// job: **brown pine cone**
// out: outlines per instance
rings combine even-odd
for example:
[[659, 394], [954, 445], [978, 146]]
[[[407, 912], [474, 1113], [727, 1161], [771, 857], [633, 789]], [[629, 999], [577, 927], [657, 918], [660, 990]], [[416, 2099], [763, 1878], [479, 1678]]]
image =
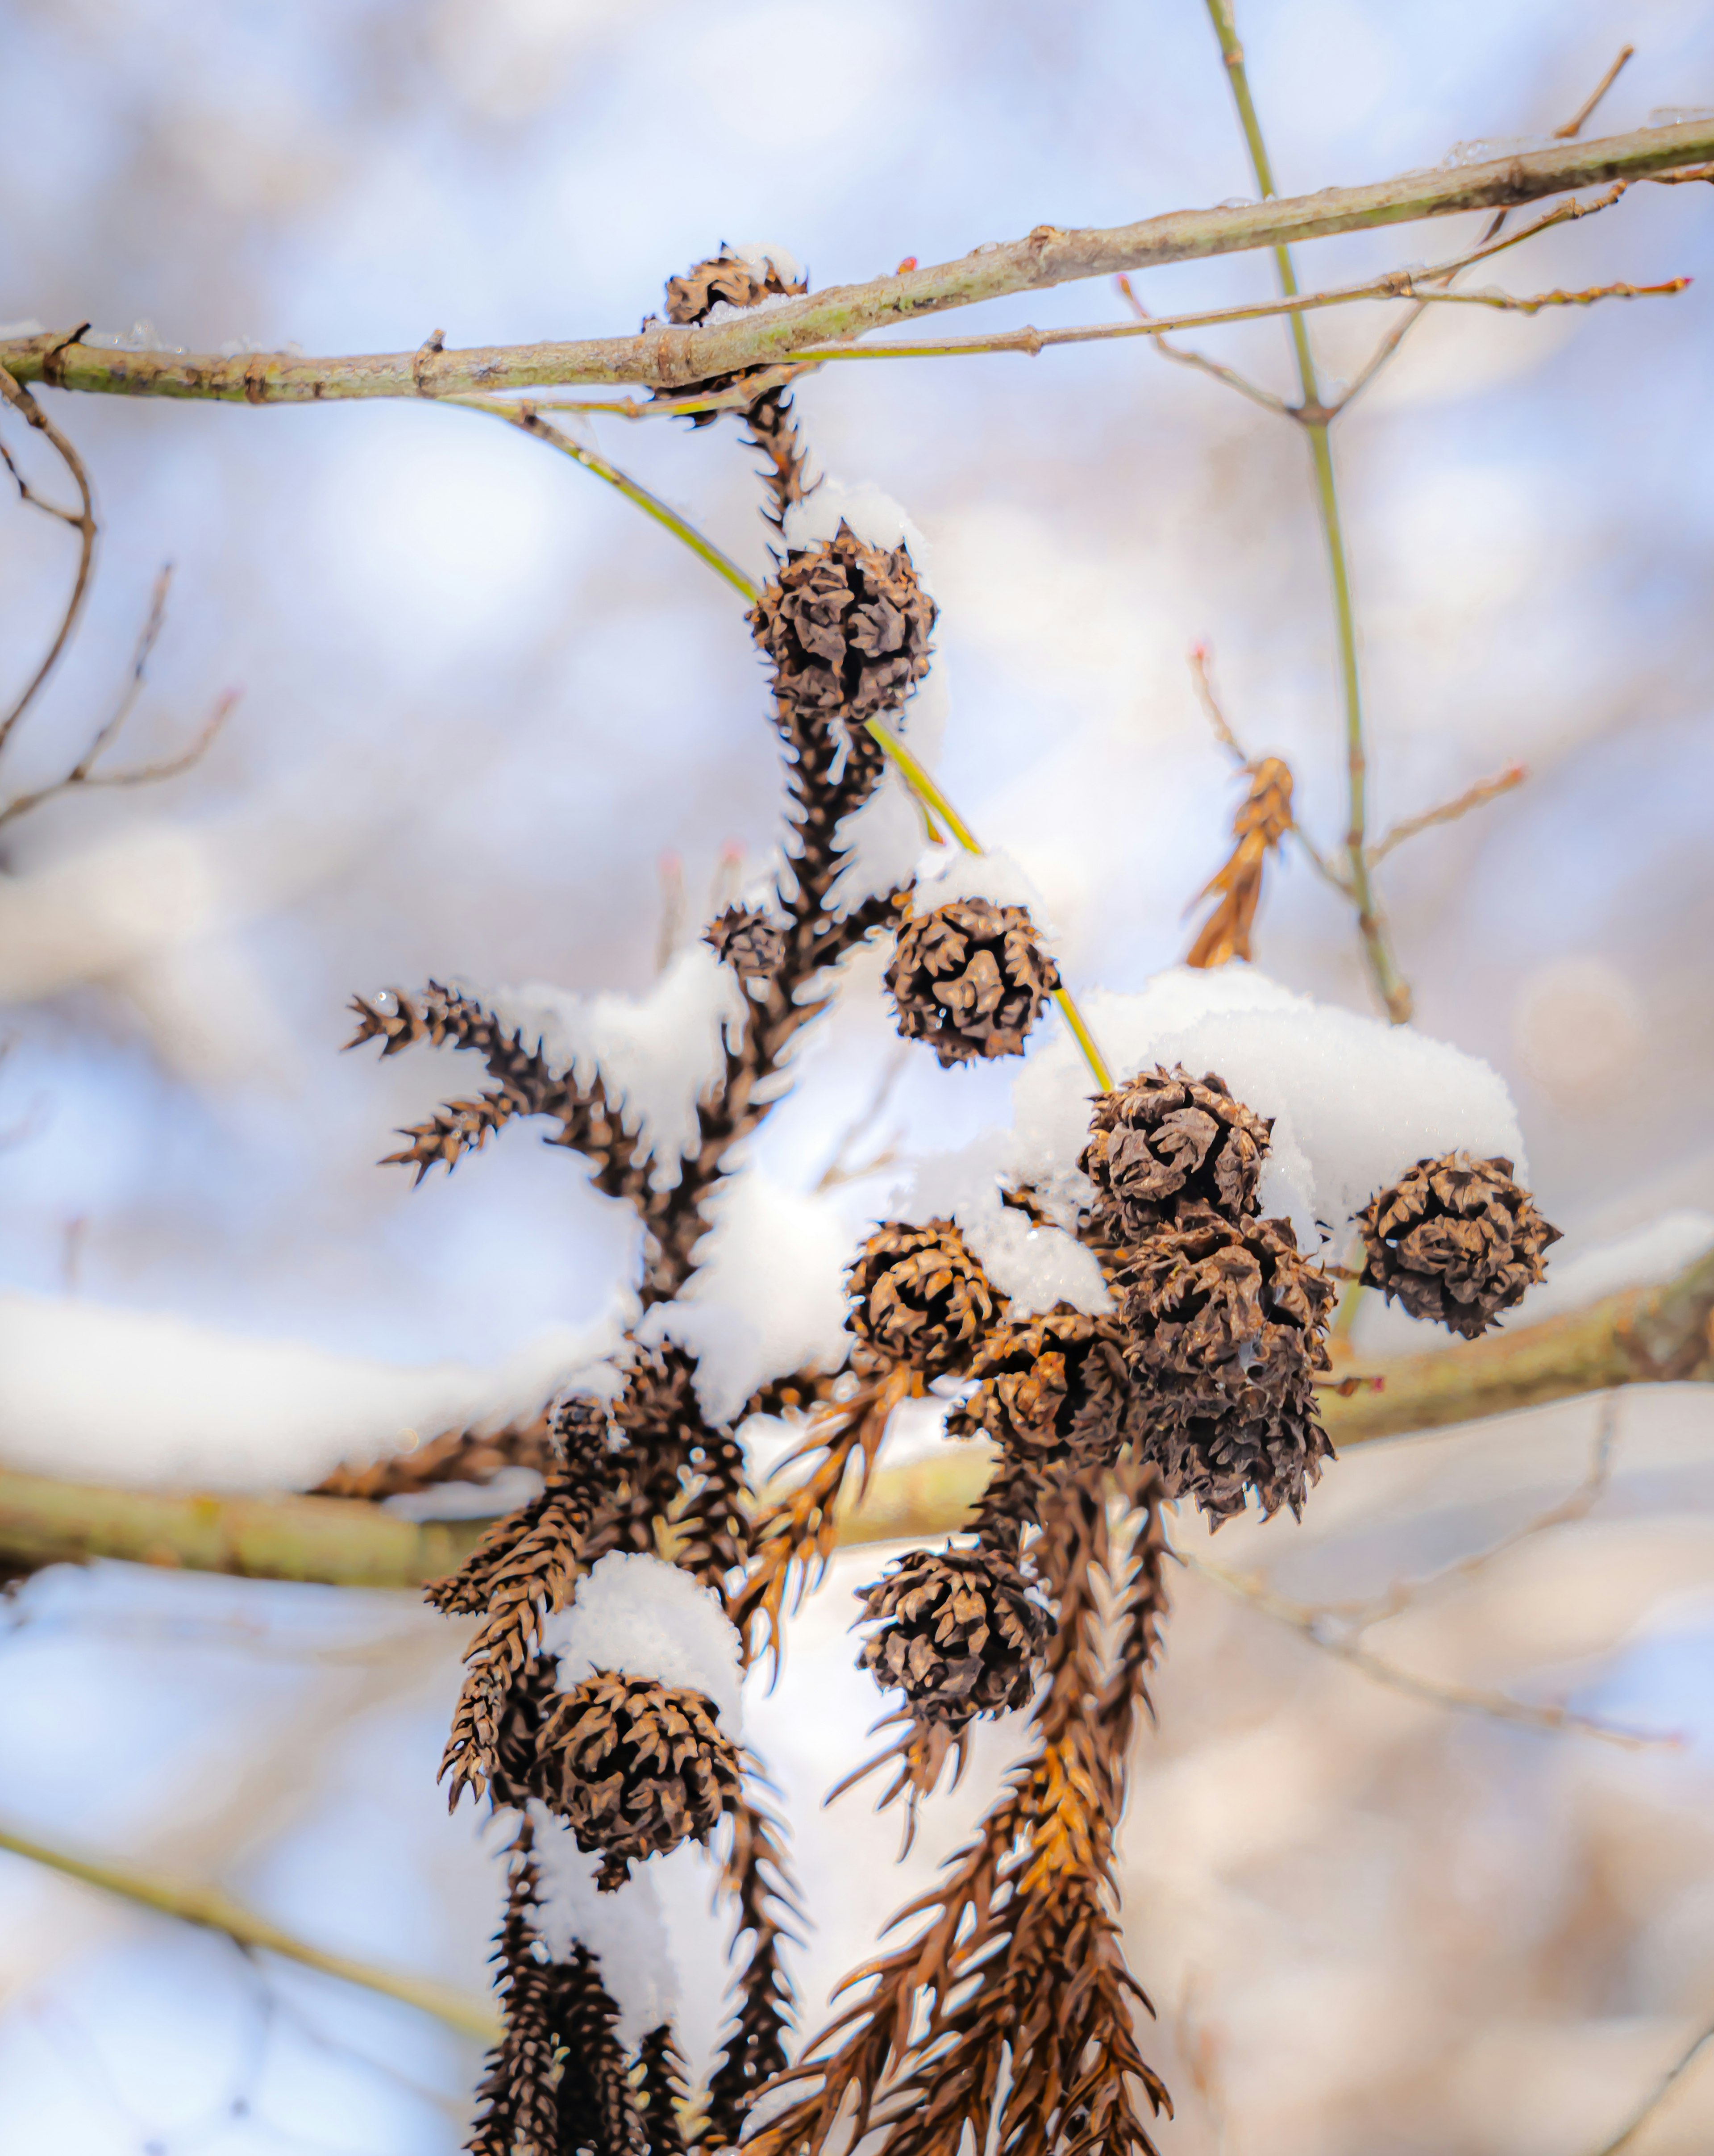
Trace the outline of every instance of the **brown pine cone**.
[[962, 897], [905, 922], [884, 979], [895, 1002], [901, 1037], [927, 1041], [945, 1068], [974, 1059], [1019, 1055], [1048, 997], [1061, 985], [1057, 965], [1039, 941], [1026, 908]]
[[1022, 1707], [1030, 1698], [1052, 1618], [1030, 1595], [1025, 1576], [1009, 1560], [982, 1549], [908, 1553], [861, 1593], [865, 1620], [886, 1620], [865, 1643], [859, 1661], [882, 1687], [901, 1689], [916, 1715], [955, 1727], [976, 1716]]
[[1047, 1315], [1002, 1326], [983, 1341], [970, 1366], [978, 1389], [948, 1415], [946, 1430], [953, 1437], [988, 1436], [1006, 1453], [1040, 1466], [1070, 1461], [1078, 1466], [1111, 1460], [1125, 1441], [1133, 1414], [1135, 1389], [1124, 1361], [1124, 1328], [1115, 1317], [1090, 1316], [1062, 1307]]
[[685, 275], [669, 278], [666, 285], [666, 320], [676, 326], [693, 326], [702, 321], [716, 305], [722, 302], [741, 309], [753, 306], [767, 297], [798, 295], [808, 291], [807, 280], [788, 281], [782, 279], [771, 259], [759, 270], [723, 245], [719, 254], [693, 266]]
[[1514, 1178], [1512, 1162], [1501, 1156], [1482, 1160], [1454, 1153], [1419, 1162], [1398, 1183], [1377, 1194], [1357, 1219], [1367, 1250], [1362, 1278], [1417, 1317], [1438, 1322], [1467, 1339], [1478, 1337], [1543, 1276], [1542, 1252], [1561, 1237]]
[[1333, 1301], [1333, 1284], [1323, 1270], [1299, 1255], [1291, 1224], [1285, 1220], [1230, 1221], [1199, 1200], [1179, 1206], [1175, 1225], [1152, 1231], [1121, 1271], [1127, 1361], [1134, 1375], [1157, 1400], [1190, 1414], [1214, 1414], [1283, 1401], [1312, 1373], [1329, 1366], [1324, 1337]]
[[1248, 1494], [1254, 1491], [1265, 1518], [1286, 1505], [1299, 1516], [1308, 1487], [1319, 1478], [1322, 1461], [1334, 1457], [1332, 1446], [1316, 1418], [1314, 1386], [1306, 1377], [1275, 1398], [1256, 1391], [1216, 1415], [1178, 1411], [1167, 1402], [1157, 1412], [1140, 1450], [1161, 1467], [1166, 1494], [1193, 1498], [1217, 1527], [1227, 1518], [1243, 1512]]
[[596, 1883], [603, 1891], [615, 1889], [629, 1877], [630, 1862], [668, 1851], [690, 1838], [704, 1842], [723, 1814], [740, 1799], [742, 1777], [736, 1749], [719, 1728], [712, 1703], [701, 1692], [645, 1677], [598, 1671], [560, 1697], [543, 1727], [544, 1794], [552, 1808], [572, 1827], [579, 1849], [604, 1857]]
[[729, 908], [705, 930], [702, 939], [743, 981], [770, 978], [778, 968], [786, 953], [786, 932], [759, 910], [734, 906]]
[[875, 714], [900, 709], [929, 669], [929, 639], [938, 611], [920, 585], [907, 547], [885, 551], [865, 546], [843, 520], [834, 539], [806, 551], [792, 551], [748, 617], [753, 634], [775, 669], [775, 696], [802, 712], [844, 720], [852, 729]]
[[1222, 1079], [1209, 1072], [1198, 1082], [1183, 1070], [1157, 1066], [1096, 1099], [1091, 1122], [1091, 1135], [1079, 1163], [1097, 1188], [1097, 1223], [1108, 1222], [1121, 1240], [1138, 1241], [1184, 1199], [1201, 1200], [1235, 1222], [1255, 1212], [1256, 1185], [1272, 1124], [1234, 1099]]
[[849, 1322], [860, 1343], [852, 1360], [867, 1371], [906, 1364], [931, 1377], [962, 1368], [1004, 1306], [952, 1222], [937, 1219], [920, 1226], [901, 1222], [886, 1223], [870, 1237], [846, 1276], [853, 1306]]

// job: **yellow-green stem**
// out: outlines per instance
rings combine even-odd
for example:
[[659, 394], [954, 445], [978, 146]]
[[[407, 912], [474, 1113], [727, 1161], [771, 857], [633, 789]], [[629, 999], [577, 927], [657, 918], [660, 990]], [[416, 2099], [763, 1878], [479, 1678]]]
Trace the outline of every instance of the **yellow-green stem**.
[[[1332, 413], [1322, 405], [1307, 324], [1301, 312], [1288, 317], [1301, 396], [1296, 415], [1308, 435], [1318, 515], [1322, 527], [1334, 603], [1346, 740], [1348, 813], [1345, 846], [1349, 883], [1371, 978], [1393, 1024], [1407, 1023], [1413, 1013], [1410, 990], [1398, 970], [1374, 891], [1367, 844], [1367, 761], [1355, 619], [1331, 443]], [[1264, 199], [1276, 198], [1277, 190], [1248, 78], [1231, 0], [1204, 0], [1218, 40], [1256, 182]], [[1299, 289], [1290, 247], [1282, 243], [1272, 249], [1283, 295], [1296, 298]]]
[[[865, 721], [868, 732], [897, 766], [921, 803], [942, 822], [964, 850], [978, 856], [985, 850], [925, 767], [879, 718]], [[1111, 1072], [1070, 992], [1062, 988], [1053, 992], [1054, 999], [1103, 1093], [1112, 1090]]]

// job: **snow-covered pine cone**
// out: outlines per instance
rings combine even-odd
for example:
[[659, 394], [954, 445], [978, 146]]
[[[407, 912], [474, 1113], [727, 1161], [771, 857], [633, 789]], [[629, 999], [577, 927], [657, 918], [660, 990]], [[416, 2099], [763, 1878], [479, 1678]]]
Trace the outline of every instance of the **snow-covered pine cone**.
[[861, 1593], [865, 1620], [884, 1620], [864, 1645], [859, 1661], [883, 1688], [901, 1690], [914, 1712], [926, 1719], [956, 1727], [977, 1715], [1022, 1707], [1030, 1697], [1052, 1619], [1030, 1594], [1025, 1576], [1008, 1558], [984, 1549], [909, 1552]]
[[1061, 985], [1056, 963], [1040, 942], [1026, 908], [971, 897], [953, 899], [903, 924], [884, 979], [895, 1002], [901, 1037], [927, 1042], [944, 1068], [976, 1059], [1019, 1055], [1049, 995]]
[[1399, 1182], [1378, 1193], [1357, 1219], [1367, 1253], [1362, 1278], [1417, 1317], [1438, 1322], [1465, 1338], [1476, 1338], [1543, 1276], [1542, 1252], [1560, 1237], [1514, 1178], [1512, 1163], [1503, 1157], [1481, 1159], [1454, 1153], [1419, 1162]]
[[1134, 1375], [1157, 1400], [1193, 1414], [1219, 1414], [1231, 1408], [1286, 1399], [1311, 1374], [1329, 1366], [1324, 1337], [1335, 1291], [1327, 1274], [1299, 1254], [1291, 1223], [1282, 1219], [1229, 1220], [1203, 1203], [1179, 1205], [1173, 1225], [1157, 1229], [1136, 1250], [1121, 1273], [1127, 1362]]
[[1319, 1477], [1322, 1461], [1333, 1456], [1333, 1448], [1316, 1417], [1314, 1387], [1306, 1375], [1275, 1395], [1253, 1390], [1218, 1414], [1198, 1414], [1164, 1402], [1154, 1414], [1141, 1450], [1161, 1468], [1166, 1494], [1193, 1499], [1216, 1526], [1244, 1510], [1248, 1495], [1254, 1491], [1265, 1517], [1286, 1505], [1297, 1516], [1310, 1486]]
[[667, 280], [665, 319], [676, 326], [693, 326], [702, 322], [716, 305], [722, 303], [743, 310], [770, 297], [798, 295], [808, 291], [807, 280], [788, 280], [781, 276], [773, 259], [765, 258], [758, 265], [723, 245], [718, 254], [696, 264], [686, 274]]
[[852, 1301], [849, 1325], [860, 1342], [853, 1362], [870, 1368], [906, 1365], [931, 1377], [962, 1368], [1004, 1306], [952, 1221], [935, 1220], [921, 1225], [886, 1222], [869, 1240], [846, 1276]]
[[1198, 1081], [1183, 1070], [1156, 1066], [1102, 1096], [1095, 1103], [1090, 1139], [1079, 1163], [1096, 1187], [1098, 1220], [1109, 1223], [1121, 1240], [1138, 1241], [1183, 1200], [1200, 1200], [1235, 1222], [1255, 1211], [1256, 1187], [1272, 1124], [1233, 1098], [1223, 1079], [1211, 1072]]
[[786, 932], [759, 909], [730, 907], [705, 929], [702, 939], [744, 981], [768, 978], [777, 971], [785, 955]]
[[792, 551], [776, 576], [767, 583], [749, 619], [753, 635], [775, 668], [775, 696], [803, 714], [843, 719], [854, 731], [872, 716], [901, 708], [928, 670], [937, 607], [921, 587], [907, 547], [886, 551], [866, 546], [842, 520], [834, 538], [807, 550]]
[[690, 1838], [702, 1842], [741, 1794], [742, 1773], [736, 1749], [719, 1727], [714, 1707], [704, 1693], [648, 1677], [598, 1671], [560, 1697], [541, 1730], [544, 1794], [552, 1810], [571, 1826], [580, 1850], [603, 1856], [596, 1884], [604, 1891], [618, 1888], [629, 1876], [630, 1862], [668, 1851]]

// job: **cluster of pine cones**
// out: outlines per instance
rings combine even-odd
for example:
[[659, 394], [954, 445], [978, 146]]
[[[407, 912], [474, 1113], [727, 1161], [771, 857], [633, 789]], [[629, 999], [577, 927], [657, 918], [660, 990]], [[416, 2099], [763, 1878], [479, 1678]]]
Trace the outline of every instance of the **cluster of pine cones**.
[[[1014, 1319], [952, 1221], [883, 1225], [850, 1270], [854, 1364], [972, 1382], [947, 1420], [949, 1434], [991, 1440], [998, 1461], [967, 1546], [907, 1553], [862, 1594], [865, 1618], [875, 1623], [860, 1658], [883, 1686], [900, 1690], [919, 1719], [951, 1727], [1028, 1702], [1052, 1620], [1030, 1574], [1030, 1537], [1056, 1485], [1070, 1475], [1130, 1457], [1157, 1467], [1168, 1495], [1193, 1500], [1217, 1526], [1255, 1497], [1263, 1515], [1300, 1507], [1332, 1449], [1316, 1414], [1315, 1383], [1330, 1366], [1326, 1340], [1336, 1289], [1327, 1271], [1301, 1254], [1290, 1222], [1261, 1218], [1256, 1193], [1272, 1126], [1234, 1097], [1219, 1076], [1156, 1067], [1097, 1098], [1080, 1165], [1092, 1190], [1076, 1232], [1100, 1260], [1115, 1307], [1091, 1316], [1063, 1304], [1043, 1316]], [[1364, 1279], [1468, 1337], [1481, 1331], [1542, 1275], [1541, 1252], [1555, 1236], [1501, 1159], [1424, 1161], [1373, 1199], [1357, 1222], [1365, 1245]]]

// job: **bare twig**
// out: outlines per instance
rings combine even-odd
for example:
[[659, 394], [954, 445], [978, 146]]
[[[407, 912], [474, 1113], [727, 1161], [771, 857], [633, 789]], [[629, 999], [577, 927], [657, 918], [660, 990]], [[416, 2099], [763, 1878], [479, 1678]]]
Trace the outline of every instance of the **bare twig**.
[[1657, 2086], [1619, 2132], [1616, 2137], [1604, 2143], [1594, 2156], [1620, 2156], [1620, 2153], [1633, 2147], [1640, 2133], [1657, 2112], [1680, 2080], [1714, 2041], [1714, 2022], [1705, 2027], [1668, 2070]]
[[1529, 776], [1527, 767], [1521, 763], [1512, 765], [1499, 774], [1475, 784], [1460, 795], [1434, 808], [1396, 824], [1369, 852], [1370, 863], [1378, 863], [1403, 842], [1429, 828], [1450, 822], [1522, 784]]
[[80, 535], [78, 569], [56, 633], [36, 672], [0, 721], [0, 752], [55, 667], [72, 634], [89, 590], [98, 530], [88, 475], [78, 452], [47, 417], [34, 398], [0, 364], [0, 397], [50, 444], [70, 475], [79, 494], [80, 509], [73, 513], [46, 501], [30, 487], [8, 453], [4, 462], [18, 488], [21, 500], [70, 526]]
[[1627, 43], [1621, 49], [1593, 92], [1573, 117], [1553, 131], [1554, 140], [1573, 140], [1578, 136], [1634, 54], [1635, 47]]
[[889, 1141], [862, 1166], [854, 1165], [850, 1158], [859, 1140], [875, 1127], [911, 1057], [908, 1045], [901, 1042], [884, 1062], [869, 1099], [841, 1132], [815, 1188], [818, 1194], [862, 1178], [895, 1163], [899, 1157], [895, 1142]]
[[1446, 167], [1296, 198], [1176, 213], [1110, 229], [1062, 230], [1044, 224], [1019, 240], [980, 249], [951, 263], [907, 270], [855, 286], [835, 287], [703, 328], [654, 324], [639, 336], [502, 347], [326, 357], [257, 352], [237, 357], [87, 346], [63, 333], [0, 341], [0, 361], [19, 382], [42, 381], [69, 389], [234, 401], [326, 403], [357, 397], [433, 398], [586, 383], [637, 384], [677, 391], [742, 368], [790, 364], [829, 341], [849, 341], [883, 325], [1073, 280], [1523, 202], [1704, 163], [1714, 156], [1714, 121], [1697, 121], [1586, 142], [1560, 142], [1466, 167]]
[[[1170, 342], [1162, 330], [1154, 331], [1154, 349], [1166, 358], [1202, 372], [1276, 414], [1285, 416], [1290, 409], [1285, 399], [1253, 382], [1234, 370], [1200, 353]], [[1154, 317], [1137, 296], [1127, 275], [1121, 272], [1115, 280], [1115, 285], [1140, 322], [1152, 323]]]
[[86, 1859], [8, 1829], [0, 1828], [0, 1849], [140, 1906], [223, 1934], [247, 1951], [264, 1950], [340, 1979], [411, 2005], [466, 2035], [485, 2042], [493, 2041], [500, 2025], [490, 2002], [426, 1978], [382, 1968], [316, 1948], [259, 1916], [215, 1887], [151, 1875], [128, 1866]]

